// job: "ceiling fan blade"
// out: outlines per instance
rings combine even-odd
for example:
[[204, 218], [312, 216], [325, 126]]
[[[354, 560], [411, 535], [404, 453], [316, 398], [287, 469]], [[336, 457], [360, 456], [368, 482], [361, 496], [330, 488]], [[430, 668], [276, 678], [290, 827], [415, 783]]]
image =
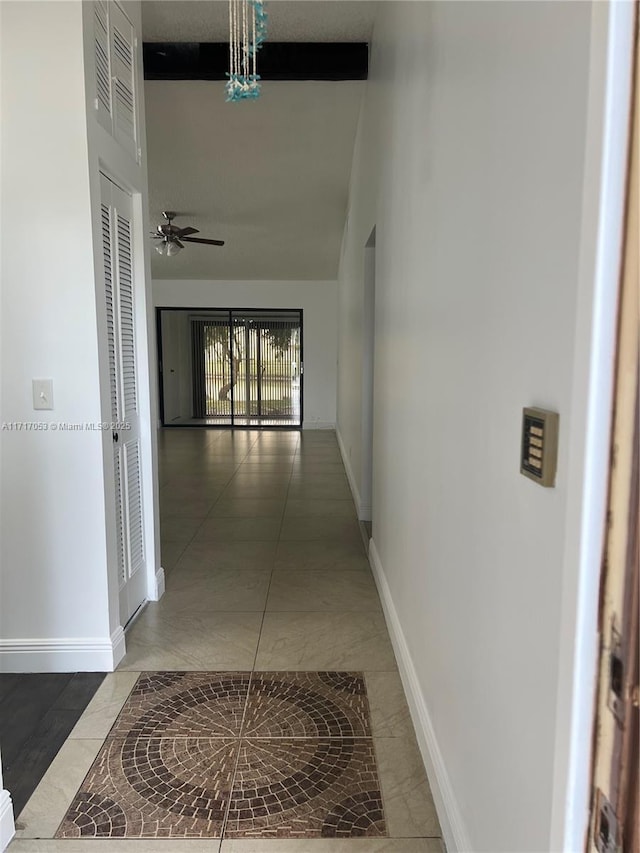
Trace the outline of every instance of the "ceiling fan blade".
[[199, 233], [199, 230], [195, 228], [188, 226], [190, 227], [181, 228], [177, 229], [177, 236], [180, 238]]
[[177, 238], [174, 238], [172, 242], [181, 248], [181, 249], [184, 248], [184, 244], [176, 237]]
[[188, 237], [184, 237], [185, 242], [190, 242], [204, 244], [220, 246], [224, 246], [224, 241], [207, 239], [201, 238]]

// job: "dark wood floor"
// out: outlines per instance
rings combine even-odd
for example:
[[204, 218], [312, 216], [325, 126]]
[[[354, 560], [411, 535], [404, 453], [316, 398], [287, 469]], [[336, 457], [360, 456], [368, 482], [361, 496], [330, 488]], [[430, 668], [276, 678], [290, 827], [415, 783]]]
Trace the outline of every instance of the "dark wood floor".
[[0, 674], [0, 745], [4, 787], [12, 794], [15, 816], [19, 814], [104, 678], [105, 673]]

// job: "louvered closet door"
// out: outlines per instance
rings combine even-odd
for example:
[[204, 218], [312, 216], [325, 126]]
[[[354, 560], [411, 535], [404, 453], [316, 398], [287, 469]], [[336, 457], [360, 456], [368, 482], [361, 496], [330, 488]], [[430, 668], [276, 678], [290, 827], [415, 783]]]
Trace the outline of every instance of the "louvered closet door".
[[128, 428], [114, 428], [113, 435], [118, 565], [121, 624], [125, 624], [146, 598], [146, 567], [144, 542], [140, 432], [138, 399], [133, 261], [132, 212], [131, 198], [103, 175], [101, 181], [101, 206], [107, 336], [111, 408], [111, 420], [115, 425], [126, 424]]
[[103, 127], [111, 133], [112, 129], [112, 110], [110, 44], [108, 4], [106, 0], [96, 0], [93, 6], [94, 16], [94, 45], [96, 72], [96, 97], [95, 102], [98, 120]]
[[117, 4], [111, 3], [110, 7], [112, 40], [111, 45], [112, 93], [113, 136], [136, 159], [138, 149], [136, 126], [135, 83], [135, 64], [134, 51], [135, 33], [132, 24]]
[[138, 134], [136, 118], [136, 72], [135, 57], [137, 40], [133, 25], [119, 5], [111, 0], [93, 0], [94, 59], [95, 63], [95, 106], [98, 121], [133, 158], [138, 160]]

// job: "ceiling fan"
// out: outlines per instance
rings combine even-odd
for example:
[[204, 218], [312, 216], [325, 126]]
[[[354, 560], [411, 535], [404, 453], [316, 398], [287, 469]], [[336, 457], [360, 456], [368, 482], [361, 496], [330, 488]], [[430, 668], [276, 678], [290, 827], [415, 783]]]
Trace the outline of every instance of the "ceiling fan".
[[151, 232], [154, 239], [160, 241], [155, 247], [156, 250], [159, 254], [171, 256], [175, 255], [184, 248], [184, 242], [188, 242], [219, 246], [223, 246], [225, 241], [192, 237], [191, 235], [199, 233], [198, 229], [189, 226], [183, 228], [179, 228], [172, 224], [172, 220], [177, 216], [176, 212], [172, 211], [163, 211], [162, 216], [167, 220], [166, 224], [158, 225], [156, 232]]

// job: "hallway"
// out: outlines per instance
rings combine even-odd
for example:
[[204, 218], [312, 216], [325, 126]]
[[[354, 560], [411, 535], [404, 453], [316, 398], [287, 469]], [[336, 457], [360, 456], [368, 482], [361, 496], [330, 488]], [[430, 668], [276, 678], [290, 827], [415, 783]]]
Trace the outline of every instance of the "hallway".
[[[228, 746], [216, 783], [234, 792], [211, 842], [201, 830], [190, 831], [201, 838], [178, 840], [183, 829], [163, 822], [162, 810], [148, 802], [149, 816], [137, 800], [136, 830], [108, 833], [158, 839], [86, 841], [86, 849], [173, 853], [220, 850], [224, 853], [292, 853], [359, 850], [369, 853], [441, 853], [440, 832], [345, 473], [334, 432], [240, 432], [176, 429], [161, 431], [159, 439], [162, 550], [167, 590], [160, 602], [148, 604], [127, 634], [127, 654], [117, 672], [108, 676], [19, 819], [18, 836], [9, 849], [14, 853], [78, 850], [76, 840], [29, 841], [78, 836], [78, 824], [64, 817], [78, 789], [106, 785], [98, 760], [84, 786], [83, 782], [99, 753], [109, 765], [105, 750], [127, 740], [118, 741], [118, 731], [133, 732], [151, 693], [164, 697], [162, 708], [173, 707], [176, 680], [193, 695], [219, 688], [226, 692], [217, 716], [199, 705], [187, 708], [165, 744], [188, 738], [202, 750], [208, 772]], [[302, 765], [318, 773], [333, 773], [332, 761], [341, 767], [343, 790], [350, 794], [359, 779], [379, 779], [384, 815], [369, 833], [390, 838], [319, 838], [326, 833], [326, 805], [338, 805], [321, 797], [293, 798], [292, 808], [247, 821], [238, 806], [235, 825], [230, 817], [239, 793], [277, 770], [277, 778], [299, 778]], [[110, 731], [141, 672], [166, 674], [146, 677], [146, 688], [135, 691], [117, 725]], [[353, 776], [342, 752], [348, 746], [361, 762], [359, 775]], [[189, 781], [197, 782], [197, 768], [191, 763]], [[338, 753], [320, 751], [322, 743], [335, 747]], [[336, 788], [324, 786], [327, 798]]]

